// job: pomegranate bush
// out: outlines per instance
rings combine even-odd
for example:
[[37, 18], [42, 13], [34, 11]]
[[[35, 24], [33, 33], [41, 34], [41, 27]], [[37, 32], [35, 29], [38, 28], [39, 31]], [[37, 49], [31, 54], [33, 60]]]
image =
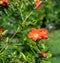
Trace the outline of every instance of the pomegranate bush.
[[[47, 10], [51, 8], [48, 7], [46, 7], [52, 3], [47, 0], [46, 1], [44, 0], [9, 0], [9, 3], [8, 0], [0, 0], [0, 10], [1, 8], [0, 13], [0, 62], [3, 63], [51, 63], [49, 59], [52, 55], [49, 50], [48, 46], [46, 45], [47, 41], [48, 37], [49, 38], [48, 34], [48, 30], [43, 27], [41, 28], [42, 23], [43, 19], [45, 16], [45, 8], [47, 8]], [[49, 17], [48, 15], [47, 19]], [[5, 1], [5, 5], [4, 3]]]

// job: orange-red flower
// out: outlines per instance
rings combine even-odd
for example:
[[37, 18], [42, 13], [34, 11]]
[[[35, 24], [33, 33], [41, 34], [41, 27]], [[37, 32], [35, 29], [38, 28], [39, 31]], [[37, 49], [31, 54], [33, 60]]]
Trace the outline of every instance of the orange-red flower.
[[47, 30], [43, 28], [39, 29], [32, 28], [31, 32], [28, 33], [28, 38], [30, 38], [34, 40], [35, 41], [39, 39], [47, 39], [48, 37], [48, 31]]
[[41, 0], [37, 0], [35, 4], [36, 6], [36, 8], [40, 9], [40, 5], [42, 1]]

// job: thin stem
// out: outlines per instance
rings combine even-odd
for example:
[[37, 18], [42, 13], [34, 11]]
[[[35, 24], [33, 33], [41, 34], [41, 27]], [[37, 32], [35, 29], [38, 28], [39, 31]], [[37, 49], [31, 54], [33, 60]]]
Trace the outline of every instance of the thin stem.
[[33, 9], [29, 14], [28, 16], [27, 14], [27, 16], [24, 21], [24, 22], [32, 15], [33, 11]]
[[20, 12], [21, 14], [22, 21], [24, 21], [23, 15], [21, 10]]
[[22, 21], [24, 21], [23, 13], [22, 12], [23, 5], [22, 3], [20, 10]]
[[6, 44], [0, 51], [0, 53], [4, 51], [5, 49], [6, 51], [8, 47], [7, 42]]
[[30, 15], [27, 15], [24, 21], [25, 23], [26, 21], [33, 13], [36, 8], [36, 7], [28, 14]]
[[19, 29], [19, 28], [18, 26], [17, 30], [13, 35], [10, 40], [12, 40], [17, 33]]

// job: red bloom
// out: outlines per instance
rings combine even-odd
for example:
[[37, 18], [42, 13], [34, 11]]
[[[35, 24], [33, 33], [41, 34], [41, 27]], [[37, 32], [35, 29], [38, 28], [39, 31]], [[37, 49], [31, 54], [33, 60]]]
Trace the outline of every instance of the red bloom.
[[31, 38], [35, 41], [39, 39], [47, 39], [48, 37], [48, 31], [47, 30], [43, 28], [39, 29], [32, 28], [31, 32], [28, 33], [28, 38]]
[[36, 6], [36, 8], [40, 9], [40, 5], [42, 1], [41, 0], [37, 0], [35, 4]]

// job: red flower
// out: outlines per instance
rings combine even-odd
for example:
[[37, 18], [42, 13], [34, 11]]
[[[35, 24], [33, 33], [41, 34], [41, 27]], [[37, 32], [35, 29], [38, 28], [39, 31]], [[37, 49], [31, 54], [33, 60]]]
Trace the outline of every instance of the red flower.
[[42, 1], [41, 0], [37, 0], [35, 4], [36, 6], [36, 8], [40, 9], [40, 5]]
[[43, 52], [45, 53], [41, 53], [44, 58], [48, 57], [47, 56], [47, 53]]
[[47, 30], [43, 28], [39, 29], [32, 28], [31, 32], [28, 33], [28, 38], [30, 38], [34, 40], [35, 41], [39, 39], [47, 39], [48, 37], [48, 31]]

